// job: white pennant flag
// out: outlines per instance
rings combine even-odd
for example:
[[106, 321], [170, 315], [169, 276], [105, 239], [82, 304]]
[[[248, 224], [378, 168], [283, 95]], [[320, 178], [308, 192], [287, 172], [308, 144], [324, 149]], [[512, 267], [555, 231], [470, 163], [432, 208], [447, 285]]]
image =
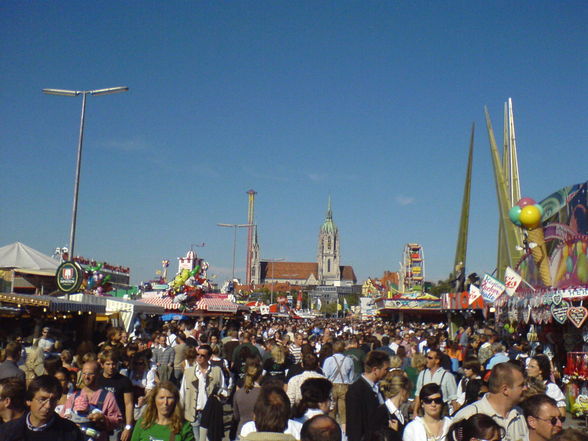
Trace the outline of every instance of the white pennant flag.
[[522, 277], [511, 268], [507, 267], [505, 271], [505, 290], [508, 296], [512, 296], [516, 291], [522, 280]]
[[469, 290], [468, 302], [468, 306], [472, 304], [474, 302], [481, 296], [481, 292], [479, 288], [475, 285], [471, 283]]
[[494, 303], [499, 296], [503, 293], [505, 289], [505, 285], [501, 282], [493, 277], [489, 274], [485, 273], [482, 279], [481, 284], [481, 290], [483, 299], [487, 303]]

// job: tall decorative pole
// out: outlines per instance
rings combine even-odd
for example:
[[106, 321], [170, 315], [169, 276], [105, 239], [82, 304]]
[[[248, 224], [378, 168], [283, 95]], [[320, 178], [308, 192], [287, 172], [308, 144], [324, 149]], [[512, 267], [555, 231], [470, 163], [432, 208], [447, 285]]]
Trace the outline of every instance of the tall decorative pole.
[[466, 266], [467, 248], [467, 244], [469, 224], [469, 214], [471, 190], [471, 181], [474, 143], [475, 123], [472, 124], [468, 158], [464, 188], [458, 238], [455, 257], [453, 273], [453, 278], [455, 281], [455, 286], [460, 289], [455, 290], [460, 291], [464, 289]]
[[[505, 255], [504, 264], [513, 267], [520, 257], [520, 253], [517, 252], [517, 246], [523, 245], [519, 241], [513, 225], [510, 220], [509, 215], [510, 208], [505, 175], [499, 155], [493, 130], [490, 117], [487, 108], [485, 107], [485, 114], [488, 133], [496, 187], [500, 220], [500, 226], [504, 233], [504, 251]], [[497, 270], [500, 275], [504, 274], [505, 267], [498, 266]]]

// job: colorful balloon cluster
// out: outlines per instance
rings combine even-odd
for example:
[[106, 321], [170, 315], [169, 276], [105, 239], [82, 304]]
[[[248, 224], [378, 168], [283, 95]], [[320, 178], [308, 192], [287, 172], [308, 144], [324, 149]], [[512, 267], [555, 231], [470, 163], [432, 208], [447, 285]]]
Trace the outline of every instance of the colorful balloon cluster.
[[535, 202], [532, 198], [522, 198], [510, 209], [509, 214], [510, 220], [516, 225], [527, 229], [532, 230], [540, 226], [543, 213], [543, 207]]
[[565, 287], [575, 283], [584, 284], [588, 283], [588, 243], [586, 240], [578, 239], [565, 243], [561, 249], [561, 255], [555, 278], [555, 282]]
[[173, 281], [168, 284], [169, 287], [168, 294], [174, 297], [174, 302], [182, 304], [184, 308], [201, 298], [205, 288], [208, 286], [208, 281], [206, 277], [206, 272], [208, 268], [208, 263], [201, 259], [200, 260], [193, 270], [183, 269], [177, 273]]
[[108, 292], [112, 290], [113, 288], [110, 282], [111, 276], [109, 275], [105, 275], [101, 271], [104, 264], [102, 263], [95, 266], [89, 267], [86, 271], [86, 288], [91, 291], [100, 296], [104, 295]]

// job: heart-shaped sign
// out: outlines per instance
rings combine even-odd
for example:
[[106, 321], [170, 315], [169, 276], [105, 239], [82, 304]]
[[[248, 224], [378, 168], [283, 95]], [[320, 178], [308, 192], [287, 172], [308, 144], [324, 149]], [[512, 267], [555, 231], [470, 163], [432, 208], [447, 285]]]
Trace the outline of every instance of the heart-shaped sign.
[[588, 317], [588, 309], [582, 306], [578, 307], [573, 307], [569, 308], [568, 313], [568, 318], [577, 328], [581, 327]]
[[525, 324], [529, 324], [530, 319], [531, 315], [531, 308], [528, 306], [522, 310], [522, 317], [525, 323]]
[[553, 303], [553, 298], [551, 293], [546, 293], [543, 297], [543, 304], [545, 305], [549, 305]]
[[531, 312], [531, 316], [534, 323], [539, 323], [539, 309], [537, 308], [532, 308]]
[[553, 304], [558, 305], [560, 305], [561, 302], [563, 297], [562, 298], [562, 294], [559, 292], [554, 294], [553, 293], [552, 300]]

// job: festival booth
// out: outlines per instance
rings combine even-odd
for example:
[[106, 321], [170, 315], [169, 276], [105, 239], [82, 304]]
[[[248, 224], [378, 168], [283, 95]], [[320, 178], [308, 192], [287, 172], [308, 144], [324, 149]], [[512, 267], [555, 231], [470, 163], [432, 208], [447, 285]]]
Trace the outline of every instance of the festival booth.
[[20, 330], [23, 335], [39, 335], [40, 327], [49, 325], [72, 332], [78, 333], [78, 338], [87, 338], [91, 337], [94, 324], [97, 316], [105, 312], [105, 306], [86, 302], [78, 302], [68, 299], [42, 295], [37, 295], [6, 293], [0, 293], [0, 316], [5, 330]]
[[56, 291], [55, 272], [60, 262], [30, 247], [19, 242], [15, 243], [0, 247], [0, 292], [31, 294], [49, 294]]
[[[524, 254], [514, 269], [507, 268], [505, 279], [506, 294], [501, 295], [494, 303], [497, 322], [508, 332], [519, 332], [525, 334], [531, 343], [541, 342], [546, 353], [553, 356], [555, 364], [564, 367], [564, 381], [567, 385], [567, 394], [570, 410], [575, 414], [588, 413], [588, 314], [588, 310], [584, 304], [588, 299], [588, 182], [561, 189], [536, 205], [533, 201], [521, 208], [520, 203], [511, 209], [510, 217], [514, 224], [524, 227]], [[533, 226], [533, 222], [534, 208], [539, 212], [538, 220]]]
[[438, 297], [428, 294], [420, 292], [413, 292], [411, 293], [389, 293], [388, 296], [375, 299], [375, 303], [380, 317], [398, 321], [411, 320], [427, 321], [428, 320], [438, 320], [442, 314], [441, 307], [441, 302]]
[[78, 303], [87, 304], [99, 305], [103, 308], [103, 312], [97, 316], [97, 321], [110, 321], [115, 325], [123, 328], [128, 332], [139, 315], [163, 315], [165, 311], [163, 307], [142, 302], [129, 300], [124, 300], [119, 298], [78, 293], [69, 296], [70, 300]]

